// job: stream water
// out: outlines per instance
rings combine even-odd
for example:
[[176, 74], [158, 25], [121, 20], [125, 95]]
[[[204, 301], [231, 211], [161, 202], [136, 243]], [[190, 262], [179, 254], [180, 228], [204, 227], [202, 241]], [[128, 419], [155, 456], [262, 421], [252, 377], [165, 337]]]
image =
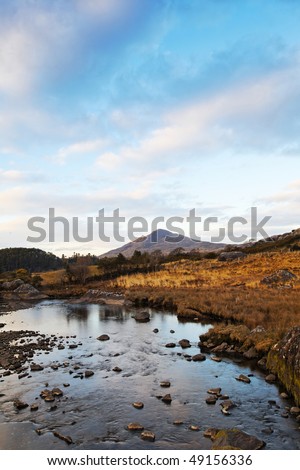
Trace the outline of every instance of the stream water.
[[[187, 360], [186, 354], [193, 355], [200, 352], [198, 346], [199, 336], [211, 326], [193, 322], [180, 323], [175, 314], [150, 310], [151, 320], [147, 323], [137, 323], [132, 317], [134, 310], [118, 306], [74, 305], [58, 301], [44, 301], [33, 307], [1, 316], [1, 321], [7, 325], [1, 330], [33, 330], [50, 335], [61, 336], [65, 349], [54, 347], [52, 351], [38, 353], [33, 360], [45, 368], [20, 379], [16, 374], [0, 378], [0, 449], [7, 449], [177, 449], [211, 449], [212, 442], [203, 436], [203, 432], [209, 427], [224, 428], [235, 427], [264, 440], [268, 449], [300, 449], [300, 434], [299, 425], [293, 417], [285, 418], [281, 414], [294, 403], [280, 397], [280, 391], [276, 385], [266, 383], [262, 372], [252, 367], [250, 363], [235, 361], [225, 358], [219, 363], [213, 361], [208, 354], [205, 362], [195, 362]], [[207, 389], [218, 387], [237, 405], [228, 416], [222, 415], [219, 401], [214, 405], [206, 405]], [[142, 441], [139, 432], [127, 431], [127, 424], [137, 422], [156, 434], [155, 442]], [[60, 387], [64, 394], [53, 403], [45, 403], [39, 393], [46, 388]], [[36, 403], [39, 410], [32, 411], [28, 408], [17, 410], [12, 403], [17, 398], [29, 404]], [[247, 384], [234, 380], [240, 373], [251, 376], [251, 383]], [[73, 442], [70, 446], [53, 434], [54, 430], [65, 436], [70, 436]], [[192, 347], [183, 350], [177, 342], [184, 338], [190, 339]], [[167, 404], [157, 397], [170, 392], [173, 403]], [[136, 401], [144, 403], [143, 409], [135, 409], [131, 404]], [[103, 334], [109, 335], [110, 340], [101, 342], [96, 338]], [[160, 381], [170, 381], [171, 387], [166, 389], [160, 386]], [[86, 379], [81, 372], [92, 370], [94, 375]], [[170, 349], [164, 346], [171, 341], [178, 345]], [[198, 432], [189, 429], [190, 425], [199, 426]], [[182, 425], [173, 425], [176, 420], [182, 421]], [[123, 371], [117, 372], [112, 370], [117, 366]], [[73, 350], [68, 347], [73, 344], [78, 345]]]

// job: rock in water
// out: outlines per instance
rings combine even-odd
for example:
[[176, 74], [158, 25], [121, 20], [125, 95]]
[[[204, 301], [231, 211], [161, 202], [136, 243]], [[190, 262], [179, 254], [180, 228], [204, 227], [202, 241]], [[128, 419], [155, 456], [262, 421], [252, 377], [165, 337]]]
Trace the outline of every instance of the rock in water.
[[162, 381], [161, 383], [160, 381], [160, 386], [164, 388], [169, 388], [171, 385], [172, 384], [168, 381]]
[[153, 432], [149, 431], [143, 431], [141, 434], [141, 439], [152, 442], [156, 441], [155, 440], [155, 434]]
[[132, 406], [137, 409], [142, 409], [144, 406], [145, 405], [141, 402], [136, 402], [132, 403]]
[[171, 404], [172, 400], [172, 399], [170, 394], [166, 394], [166, 395], [162, 397], [162, 400], [164, 403]]
[[104, 334], [100, 335], [97, 339], [100, 341], [106, 341], [110, 340], [110, 338], [107, 334]]
[[265, 377], [265, 381], [269, 383], [275, 383], [276, 379], [276, 376], [273, 374], [269, 374]]
[[245, 374], [240, 374], [237, 378], [236, 376], [236, 380], [246, 383], [250, 383], [251, 382], [250, 378], [244, 375]]
[[179, 341], [180, 346], [184, 349], [184, 348], [188, 348], [191, 347], [190, 341], [186, 339], [183, 339]]
[[149, 312], [145, 311], [139, 311], [135, 313], [134, 318], [137, 322], [142, 322], [140, 323], [149, 322], [150, 320], [150, 316]]
[[144, 426], [143, 426], [139, 423], [130, 423], [127, 425], [127, 429], [131, 431], [142, 431], [144, 430]]
[[193, 356], [192, 357], [192, 361], [197, 362], [205, 361], [206, 360], [206, 356], [202, 354], [197, 354]]
[[261, 449], [265, 446], [265, 442], [261, 440], [254, 436], [248, 434], [240, 430], [236, 429], [224, 429], [218, 431], [212, 438], [214, 443], [213, 444], [212, 450], [232, 449], [241, 450], [257, 450]]

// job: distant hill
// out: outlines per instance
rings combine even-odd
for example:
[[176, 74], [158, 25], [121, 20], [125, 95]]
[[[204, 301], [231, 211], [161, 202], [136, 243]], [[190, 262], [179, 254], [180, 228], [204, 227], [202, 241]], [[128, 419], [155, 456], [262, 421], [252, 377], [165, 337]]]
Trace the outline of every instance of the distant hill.
[[252, 253], [261, 253], [269, 251], [283, 251], [300, 251], [300, 228], [298, 228], [289, 232], [272, 236], [265, 239], [262, 239], [255, 242], [248, 242], [243, 244], [237, 245], [228, 245], [224, 251], [234, 251], [236, 250], [251, 254]]
[[[203, 241], [197, 242], [188, 237], [184, 237], [181, 241], [175, 241], [178, 235], [167, 230], [159, 229], [154, 231], [150, 234], [128, 243], [119, 248], [109, 251], [98, 258], [109, 257], [113, 257], [121, 254], [126, 257], [131, 257], [136, 250], [145, 253], [143, 252], [151, 253], [157, 250], [161, 251], [164, 256], [176, 249], [182, 249], [185, 253], [194, 250], [201, 252], [209, 251], [209, 252], [223, 249], [228, 245], [221, 243], [212, 243]], [[168, 240], [173, 238], [173, 242]]]
[[57, 257], [52, 253], [48, 253], [42, 250], [34, 248], [7, 248], [3, 249], [0, 249], [0, 272], [14, 271], [18, 269], [26, 269], [31, 272], [47, 271], [51, 270], [55, 270], [61, 268], [63, 264], [61, 259]]

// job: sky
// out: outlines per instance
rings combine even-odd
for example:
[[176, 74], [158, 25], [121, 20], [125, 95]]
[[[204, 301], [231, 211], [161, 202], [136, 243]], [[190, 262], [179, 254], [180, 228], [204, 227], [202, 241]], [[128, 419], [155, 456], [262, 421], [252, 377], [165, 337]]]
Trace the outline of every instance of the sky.
[[[123, 244], [112, 237], [112, 223], [106, 223], [105, 229], [110, 242], [99, 239], [96, 217], [101, 209], [110, 217], [116, 208], [125, 219], [120, 230], [128, 242], [128, 220], [141, 216], [147, 221], [149, 233], [155, 217], [187, 217], [192, 208], [202, 220], [197, 226], [198, 236], [207, 241], [233, 217], [244, 217], [248, 225], [236, 225], [236, 231], [250, 236], [250, 207], [257, 207], [258, 217], [271, 216], [265, 228], [268, 235], [286, 232], [299, 227], [300, 187], [300, 2], [292, 0], [9, 0], [0, 0], [0, 247], [34, 247], [69, 257], [74, 252], [100, 254]], [[57, 221], [53, 241], [49, 235], [49, 208], [69, 222], [70, 234], [63, 239], [62, 224]], [[202, 222], [208, 217], [218, 217], [213, 230], [204, 232]], [[33, 227], [43, 227], [45, 236], [40, 241], [30, 222], [34, 217], [42, 217]], [[94, 235], [86, 241], [88, 218], [93, 221]], [[81, 238], [74, 237], [74, 218], [78, 221]], [[184, 222], [185, 235], [189, 236], [189, 226]]]

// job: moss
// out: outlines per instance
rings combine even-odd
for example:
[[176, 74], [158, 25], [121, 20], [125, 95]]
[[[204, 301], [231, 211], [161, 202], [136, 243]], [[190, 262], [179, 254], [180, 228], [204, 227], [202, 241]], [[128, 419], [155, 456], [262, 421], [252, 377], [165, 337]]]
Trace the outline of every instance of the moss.
[[286, 389], [293, 397], [298, 407], [300, 404], [300, 377], [294, 369], [288, 364], [286, 360], [281, 357], [279, 353], [276, 349], [272, 349], [268, 354], [267, 361], [267, 369], [276, 374], [278, 378], [283, 385]]

